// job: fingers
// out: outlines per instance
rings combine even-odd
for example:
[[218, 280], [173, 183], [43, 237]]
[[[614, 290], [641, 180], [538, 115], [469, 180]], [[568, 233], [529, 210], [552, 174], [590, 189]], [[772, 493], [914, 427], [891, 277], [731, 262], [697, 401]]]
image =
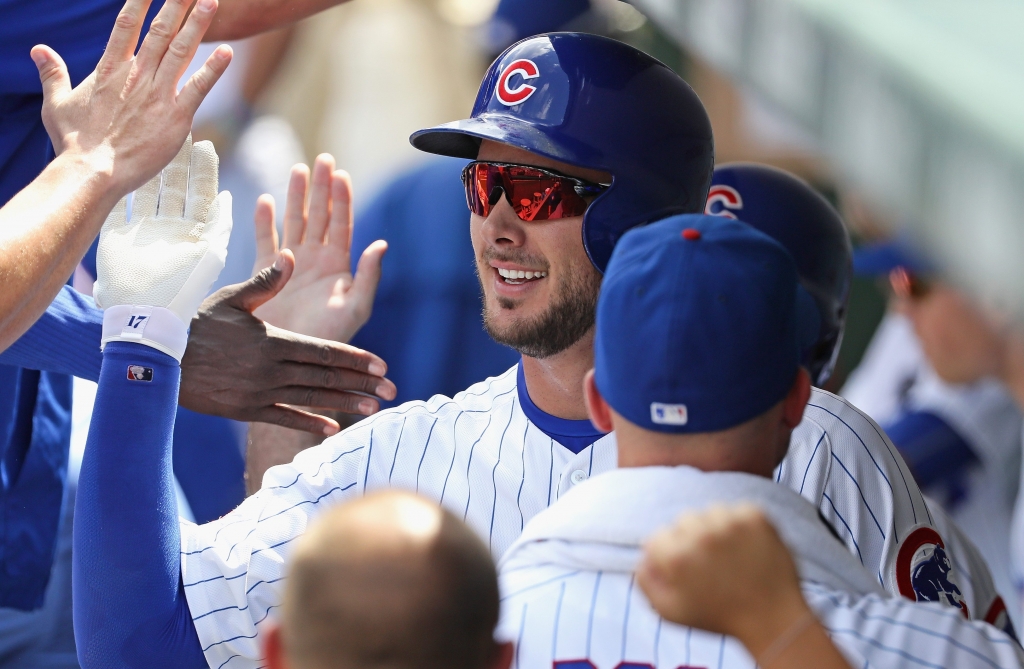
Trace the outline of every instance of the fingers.
[[[282, 387], [289, 386], [311, 390], [324, 389], [335, 391], [360, 393], [377, 397], [384, 400], [391, 400], [395, 398], [397, 391], [395, 384], [388, 379], [375, 375], [343, 368], [300, 363], [280, 362], [277, 368], [279, 375], [274, 379]], [[318, 404], [308, 401], [278, 399], [274, 397], [271, 401], [327, 408], [345, 408]]]
[[362, 415], [371, 415], [379, 410], [379, 402], [375, 399], [349, 392], [341, 392], [329, 389], [302, 387], [282, 387], [274, 390], [270, 395], [275, 404], [286, 404], [330, 410]]
[[183, 216], [189, 177], [189, 166], [192, 150], [191, 134], [189, 134], [176, 155], [163, 171], [163, 176], [159, 198], [157, 215], [162, 217], [179, 218]]
[[170, 43], [160, 63], [154, 78], [158, 87], [169, 88], [176, 88], [178, 81], [184, 73], [196, 52], [204, 34], [212, 23], [218, 5], [217, 0], [199, 0], [184, 25]]
[[135, 68], [150, 78], [154, 77], [159, 64], [162, 60], [172, 39], [176, 34], [190, 4], [190, 0], [165, 0], [164, 4], [150, 25], [149, 31], [145, 37], [136, 57]]
[[202, 141], [193, 145], [188, 168], [188, 186], [185, 210], [185, 218], [192, 221], [201, 222], [206, 222], [211, 204], [217, 196], [219, 182], [218, 177], [219, 159], [212, 143], [208, 141]]
[[332, 186], [332, 175], [335, 165], [335, 159], [329, 154], [321, 154], [315, 159], [312, 177], [312, 184], [304, 239], [306, 243], [317, 244], [323, 244], [331, 214]]
[[336, 433], [341, 429], [337, 422], [329, 418], [286, 406], [272, 406], [259, 409], [249, 420], [277, 425], [282, 427], [330, 436]]
[[152, 0], [128, 0], [119, 13], [103, 54], [96, 68], [97, 73], [101, 76], [110, 72], [118, 65], [131, 59], [134, 55], [145, 16]]
[[253, 271], [253, 276], [269, 265], [274, 259], [278, 252], [278, 238], [275, 220], [275, 202], [273, 197], [267, 193], [258, 197], [254, 218], [257, 253]]
[[277, 358], [281, 360], [354, 370], [382, 377], [386, 373], [387, 367], [383, 360], [370, 352], [345, 344], [311, 337], [268, 326], [275, 334], [274, 351]]
[[284, 248], [291, 248], [299, 245], [302, 241], [305, 230], [306, 211], [305, 206], [309, 180], [309, 169], [306, 165], [298, 164], [292, 168], [288, 191], [284, 216], [283, 237], [282, 244]]
[[147, 182], [132, 195], [132, 208], [131, 221], [135, 222], [144, 217], [151, 217], [156, 215], [159, 197], [162, 173], [159, 173]]
[[44, 100], [44, 105], [53, 104], [57, 102], [71, 91], [71, 84], [66, 64], [57, 52], [45, 45], [38, 45], [32, 48], [30, 54], [37, 67], [43, 90]]
[[349, 294], [357, 300], [359, 304], [365, 305], [365, 317], [368, 321], [382, 273], [382, 259], [389, 246], [385, 240], [376, 240], [363, 253], [359, 261], [356, 274]]
[[223, 288], [208, 299], [220, 301], [232, 307], [242, 309], [250, 313], [276, 295], [286, 285], [292, 274], [295, 264], [294, 257], [289, 249], [284, 249], [280, 253], [273, 265], [262, 270], [248, 281]]
[[232, 60], [233, 50], [227, 45], [220, 45], [206, 61], [199, 71], [192, 75], [178, 94], [177, 101], [182, 110], [190, 117], [194, 116], [199, 106], [215, 84], [223, 74]]
[[335, 249], [342, 260], [341, 271], [350, 271], [351, 253], [352, 225], [353, 216], [352, 209], [352, 188], [350, 175], [345, 170], [336, 170], [333, 175], [331, 181], [331, 191], [332, 205], [328, 238], [328, 244]]
[[231, 214], [232, 200], [230, 191], [223, 191], [215, 198], [208, 211], [207, 219], [203, 225], [201, 238], [207, 242], [208, 250], [216, 252], [226, 258], [233, 220]]

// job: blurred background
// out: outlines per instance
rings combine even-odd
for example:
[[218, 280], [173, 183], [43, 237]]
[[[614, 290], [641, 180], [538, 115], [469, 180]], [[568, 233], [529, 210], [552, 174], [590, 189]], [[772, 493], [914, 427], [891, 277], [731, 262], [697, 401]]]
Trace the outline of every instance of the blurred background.
[[829, 391], [841, 392], [883, 426], [907, 460], [923, 489], [947, 508], [987, 557], [1011, 613], [1019, 611], [1008, 555], [1009, 525], [1020, 481], [1021, 411], [998, 374], [998, 346], [990, 331], [1024, 316], [1024, 228], [1019, 221], [1024, 193], [1024, 3], [1008, 0], [631, 0], [353, 0], [290, 28], [236, 43], [237, 61], [197, 116], [196, 137], [214, 141], [222, 158], [222, 186], [235, 193], [235, 231], [222, 285], [248, 278], [256, 255], [251, 216], [257, 194], [270, 192], [283, 204], [289, 167], [329, 151], [353, 177], [357, 208], [353, 257], [377, 237], [391, 243], [372, 321], [352, 341], [385, 357], [399, 389], [398, 402], [457, 392], [516, 363], [518, 355], [491, 342], [482, 329], [464, 197], [457, 177], [464, 161], [431, 157], [413, 150], [406, 139], [416, 129], [468, 116], [484, 68], [506, 45], [533, 34], [562, 29], [601, 33], [627, 42], [662, 60], [690, 82], [711, 114], [718, 162], [753, 161], [779, 166], [806, 179], [839, 208], [857, 251], [846, 334]]

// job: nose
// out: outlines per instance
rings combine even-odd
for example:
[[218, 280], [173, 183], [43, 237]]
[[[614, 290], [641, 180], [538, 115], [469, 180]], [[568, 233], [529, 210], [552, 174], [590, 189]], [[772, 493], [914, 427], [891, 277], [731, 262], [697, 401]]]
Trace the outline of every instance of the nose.
[[481, 229], [484, 236], [489, 245], [502, 248], [519, 247], [525, 245], [525, 228], [522, 221], [516, 214], [506, 197], [502, 196], [498, 200], [483, 223]]

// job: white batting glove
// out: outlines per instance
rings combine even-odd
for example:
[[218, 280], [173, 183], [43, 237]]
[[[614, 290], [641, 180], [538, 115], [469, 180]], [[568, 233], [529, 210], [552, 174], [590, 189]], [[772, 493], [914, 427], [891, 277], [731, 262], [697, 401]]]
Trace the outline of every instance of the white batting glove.
[[159, 174], [134, 193], [131, 221], [126, 221], [126, 201], [122, 200], [109, 215], [101, 231], [97, 260], [97, 279], [94, 288], [95, 304], [105, 310], [101, 347], [111, 341], [130, 341], [145, 344], [181, 360], [187, 343], [188, 326], [224, 266], [232, 223], [230, 192], [218, 193], [218, 158], [212, 144], [206, 140], [193, 145], [190, 135], [173, 161]]

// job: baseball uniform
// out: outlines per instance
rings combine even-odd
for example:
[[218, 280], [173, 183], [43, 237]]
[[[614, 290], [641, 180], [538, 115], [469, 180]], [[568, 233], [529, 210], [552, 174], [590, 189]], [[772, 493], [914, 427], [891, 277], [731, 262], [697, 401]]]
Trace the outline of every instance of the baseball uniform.
[[633, 571], [640, 558], [642, 540], [682, 512], [702, 509], [713, 503], [753, 502], [765, 511], [792, 552], [800, 574], [804, 597], [832, 640], [853, 667], [1020, 667], [1024, 661], [1020, 647], [1007, 635], [984, 623], [966, 620], [954, 610], [934, 603], [917, 604], [885, 594], [856, 558], [843, 551], [808, 503], [789, 491], [753, 475], [731, 472], [704, 473], [689, 467], [647, 467], [610, 471], [576, 488], [529, 523], [519, 541], [511, 547], [499, 566], [503, 608], [498, 636], [516, 643], [515, 667], [552, 667], [556, 669], [733, 668], [754, 669], [756, 662], [736, 639], [667, 622], [657, 616], [635, 583]]

